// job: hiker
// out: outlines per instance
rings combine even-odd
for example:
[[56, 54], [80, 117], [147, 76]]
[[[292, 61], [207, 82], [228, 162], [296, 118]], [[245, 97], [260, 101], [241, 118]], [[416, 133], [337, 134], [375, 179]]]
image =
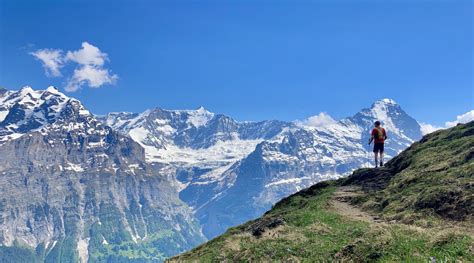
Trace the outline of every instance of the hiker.
[[[369, 146], [373, 140], [374, 142], [374, 146], [373, 150], [375, 159], [375, 167], [378, 167], [378, 165], [383, 166], [384, 143], [384, 141], [388, 138], [385, 130], [381, 125], [380, 121], [376, 121], [374, 124], [375, 128], [372, 130], [370, 139], [369, 140]], [[378, 161], [378, 153], [380, 153], [380, 164]]]

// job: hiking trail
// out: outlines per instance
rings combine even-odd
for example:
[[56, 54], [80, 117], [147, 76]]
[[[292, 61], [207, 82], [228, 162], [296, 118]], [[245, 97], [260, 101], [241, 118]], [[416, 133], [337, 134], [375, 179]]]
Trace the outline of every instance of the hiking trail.
[[337, 188], [332, 197], [329, 203], [330, 207], [337, 213], [343, 216], [356, 220], [358, 220], [373, 224], [383, 224], [382, 220], [378, 217], [370, 214], [362, 210], [358, 207], [350, 204], [350, 199], [359, 196], [363, 194], [363, 193], [360, 187], [350, 186], [343, 186]]

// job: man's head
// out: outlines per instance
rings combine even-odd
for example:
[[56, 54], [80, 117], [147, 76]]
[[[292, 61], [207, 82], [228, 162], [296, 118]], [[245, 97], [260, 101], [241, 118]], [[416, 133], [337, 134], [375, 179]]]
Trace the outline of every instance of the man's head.
[[375, 127], [379, 127], [381, 125], [380, 121], [377, 121], [374, 123]]

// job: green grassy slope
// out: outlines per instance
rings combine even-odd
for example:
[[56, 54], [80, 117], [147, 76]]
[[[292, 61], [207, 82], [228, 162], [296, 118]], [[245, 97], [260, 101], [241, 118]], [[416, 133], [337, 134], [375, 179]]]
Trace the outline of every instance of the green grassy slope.
[[[180, 261], [220, 262], [224, 260], [237, 261], [257, 261], [268, 260], [305, 262], [324, 261], [365, 261], [392, 262], [396, 261], [427, 262], [428, 260], [474, 262], [473, 216], [474, 204], [474, 121], [467, 124], [429, 134], [393, 159], [384, 168], [356, 170], [350, 177], [334, 181], [322, 182], [282, 200], [263, 216], [240, 226], [229, 229], [226, 233], [169, 261]], [[351, 189], [349, 195], [345, 196], [347, 189]]]

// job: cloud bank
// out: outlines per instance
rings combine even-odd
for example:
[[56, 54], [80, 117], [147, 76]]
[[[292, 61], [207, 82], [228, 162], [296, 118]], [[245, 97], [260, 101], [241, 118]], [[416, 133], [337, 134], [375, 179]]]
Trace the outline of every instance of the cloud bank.
[[421, 132], [424, 135], [431, 133], [435, 131], [443, 128], [444, 127], [440, 127], [425, 123], [421, 122], [423, 123], [419, 123]]
[[[445, 122], [444, 126], [438, 126], [426, 123], [420, 122], [419, 125], [420, 125], [422, 134], [425, 135], [431, 133], [440, 129], [444, 129], [449, 128], [455, 126], [460, 123], [466, 123], [474, 120], [474, 109], [461, 115], [457, 116], [455, 120]], [[298, 120], [294, 121], [295, 124], [301, 127], [307, 126], [312, 127], [325, 127], [336, 123], [338, 122], [325, 112], [322, 112], [317, 115], [312, 116], [304, 120]]]
[[320, 127], [324, 127], [328, 125], [335, 124], [337, 121], [333, 119], [330, 115], [325, 112], [322, 112], [317, 115], [312, 116], [302, 121], [295, 121], [296, 124], [300, 126]]
[[62, 76], [61, 69], [68, 64], [73, 64], [75, 67], [71, 75], [67, 79], [65, 87], [65, 90], [69, 92], [73, 92], [78, 90], [85, 86], [92, 88], [99, 88], [108, 84], [112, 85], [116, 83], [118, 76], [105, 67], [105, 63], [109, 61], [107, 53], [102, 52], [99, 48], [87, 42], [83, 42], [81, 48], [77, 50], [64, 52], [59, 49], [42, 49], [29, 53], [41, 62], [47, 76], [52, 77], [57, 77]]
[[453, 127], [460, 123], [466, 123], [472, 121], [474, 121], [474, 110], [472, 110], [467, 112], [464, 114], [456, 116], [456, 120], [452, 121], [445, 122], [445, 126], [444, 127], [436, 126], [430, 124], [424, 123], [419, 123], [421, 127], [421, 131], [423, 135], [433, 132], [437, 130], [442, 129]]
[[456, 120], [451, 122], [446, 122], [445, 125], [447, 127], [451, 127], [455, 126], [459, 123], [466, 123], [474, 120], [474, 110], [470, 110], [472, 111], [467, 112], [464, 114], [457, 116]]

